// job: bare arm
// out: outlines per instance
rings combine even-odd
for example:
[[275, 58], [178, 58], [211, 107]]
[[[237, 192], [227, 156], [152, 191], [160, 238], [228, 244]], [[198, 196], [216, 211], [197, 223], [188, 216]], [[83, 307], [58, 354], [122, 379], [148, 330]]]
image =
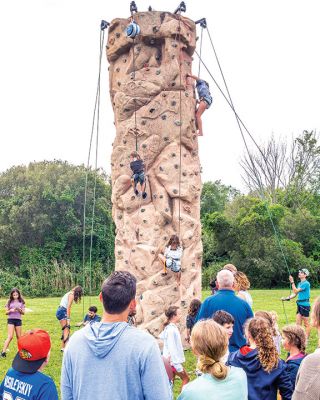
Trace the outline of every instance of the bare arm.
[[187, 77], [189, 77], [197, 81], [198, 79], [199, 81], [199, 77], [196, 76], [191, 74], [187, 74]]
[[293, 278], [290, 274], [289, 279], [289, 280], [292, 286], [292, 289], [295, 295], [297, 295], [300, 291], [301, 293], [301, 289], [296, 287], [295, 283], [294, 282]]
[[74, 299], [74, 296], [72, 292], [71, 294], [69, 294], [68, 298], [67, 313], [67, 319], [70, 320], [71, 311], [71, 307]]

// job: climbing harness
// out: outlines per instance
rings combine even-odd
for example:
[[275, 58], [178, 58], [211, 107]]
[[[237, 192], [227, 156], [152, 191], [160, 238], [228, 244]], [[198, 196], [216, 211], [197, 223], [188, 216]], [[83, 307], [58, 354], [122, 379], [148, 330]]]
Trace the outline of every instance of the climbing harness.
[[[67, 343], [70, 337], [70, 331], [71, 327], [70, 324], [69, 324], [65, 325], [65, 326], [61, 328], [62, 332], [61, 339], [65, 345], [66, 341]], [[66, 338], [64, 338], [64, 330], [67, 329], [68, 329], [68, 334]]]

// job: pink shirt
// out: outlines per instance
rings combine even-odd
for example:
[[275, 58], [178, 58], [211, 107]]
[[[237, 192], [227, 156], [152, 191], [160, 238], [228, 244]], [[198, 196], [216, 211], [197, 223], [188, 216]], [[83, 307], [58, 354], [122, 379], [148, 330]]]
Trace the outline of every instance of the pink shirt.
[[[9, 311], [9, 309], [20, 308], [23, 310], [25, 309], [25, 305], [21, 302], [19, 300], [16, 300], [12, 301], [6, 305], [6, 307]], [[21, 314], [20, 312], [16, 311], [12, 312], [11, 311], [8, 315], [8, 319], [22, 319]]]

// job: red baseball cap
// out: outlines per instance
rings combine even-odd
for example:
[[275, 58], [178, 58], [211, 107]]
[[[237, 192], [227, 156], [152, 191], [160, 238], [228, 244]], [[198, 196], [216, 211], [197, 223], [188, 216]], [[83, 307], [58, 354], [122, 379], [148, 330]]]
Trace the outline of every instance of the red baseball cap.
[[21, 336], [18, 340], [18, 352], [13, 360], [12, 367], [16, 370], [23, 373], [27, 373], [31, 374], [36, 372], [41, 366], [47, 357], [51, 347], [51, 342], [49, 334], [45, 331], [40, 329], [34, 329], [27, 332]]

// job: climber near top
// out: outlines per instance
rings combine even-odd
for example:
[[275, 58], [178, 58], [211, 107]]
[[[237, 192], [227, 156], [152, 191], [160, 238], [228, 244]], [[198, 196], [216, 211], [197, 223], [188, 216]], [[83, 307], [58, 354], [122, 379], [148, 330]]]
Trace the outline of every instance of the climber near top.
[[131, 180], [135, 195], [138, 196], [139, 192], [137, 188], [137, 184], [140, 183], [141, 190], [143, 199], [146, 199], [147, 195], [146, 190], [145, 192], [146, 186], [145, 171], [145, 167], [143, 161], [138, 153], [138, 152], [135, 151], [131, 153], [130, 158], [130, 167], [132, 171], [132, 175]]
[[167, 269], [169, 269], [173, 272], [178, 286], [181, 303], [183, 303], [182, 298], [181, 274], [181, 259], [183, 250], [182, 249], [178, 235], [172, 235], [165, 249], [164, 254], [159, 253], [158, 257], [163, 264], [164, 268], [163, 276], [167, 275]]
[[196, 111], [196, 119], [198, 131], [198, 136], [203, 136], [202, 126], [202, 122], [201, 117], [205, 110], [209, 108], [211, 106], [212, 102], [212, 97], [209, 90], [209, 86], [207, 82], [201, 79], [194, 75], [187, 74], [187, 78], [189, 77], [195, 80], [196, 82], [196, 87], [198, 94], [199, 99], [198, 102], [199, 102], [198, 107]]

